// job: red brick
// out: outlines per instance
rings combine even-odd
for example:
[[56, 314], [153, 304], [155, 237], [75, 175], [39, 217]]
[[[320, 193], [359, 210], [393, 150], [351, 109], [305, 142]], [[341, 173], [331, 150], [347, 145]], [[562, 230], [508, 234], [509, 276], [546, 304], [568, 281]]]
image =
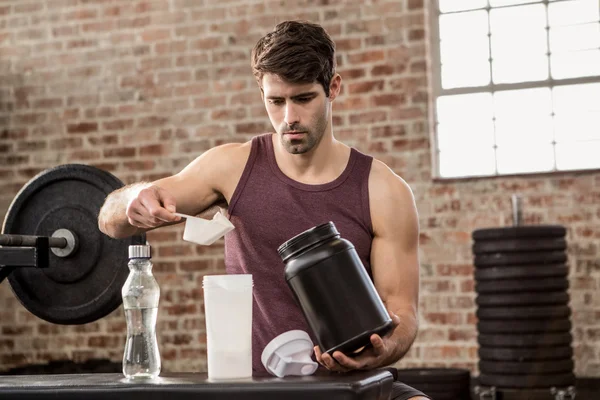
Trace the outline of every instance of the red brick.
[[67, 127], [67, 131], [68, 133], [77, 134], [85, 134], [97, 131], [98, 129], [98, 124], [95, 122], [81, 122], [83, 123], [73, 124], [68, 124]]
[[125, 339], [120, 336], [93, 336], [88, 339], [88, 346], [92, 348], [113, 348], [120, 347], [124, 345]]
[[110, 148], [104, 149], [103, 156], [109, 158], [113, 157], [124, 158], [128, 158], [135, 157], [136, 153], [136, 148], [132, 147], [130, 148], [122, 147], [120, 148]]
[[138, 120], [138, 126], [143, 128], [146, 127], [150, 127], [155, 128], [162, 125], [166, 124], [169, 120], [169, 118], [165, 117], [152, 116], [150, 117], [145, 117]]
[[102, 128], [106, 130], [122, 130], [129, 129], [133, 127], [134, 121], [131, 119], [126, 119], [124, 120], [116, 120], [104, 122], [102, 124]]
[[408, 0], [408, 9], [411, 10], [418, 9], [422, 9], [424, 8], [424, 4], [423, 0]]
[[236, 124], [235, 129], [236, 133], [241, 134], [256, 134], [265, 133], [271, 131], [272, 127], [266, 123], [261, 123], [255, 122], [257, 123], [250, 123]]
[[83, 147], [83, 142], [82, 138], [78, 137], [70, 137], [68, 138], [60, 138], [50, 141], [50, 150], [75, 149]]
[[174, 72], [160, 72], [158, 75], [158, 79], [157, 84], [172, 84], [184, 82], [188, 82], [192, 80], [192, 71], [176, 71]]
[[166, 54], [179, 53], [184, 53], [187, 49], [187, 41], [170, 41], [172, 42], [157, 43], [154, 47], [156, 53], [160, 55]]
[[386, 57], [385, 51], [381, 50], [370, 50], [364, 52], [353, 54], [349, 54], [347, 57], [349, 62], [354, 65], [364, 63], [371, 63], [381, 61], [385, 59]]
[[[155, 167], [155, 162], [152, 160], [145, 160], [143, 161], [127, 161], [123, 162], [123, 166], [128, 170], [135, 171], [142, 171], [151, 170]], [[137, 181], [140, 179], [135, 178], [132, 180]], [[133, 183], [131, 181], [127, 183]]]
[[9, 326], [2, 326], [2, 330], [1, 331], [3, 335], [12, 336], [28, 335], [32, 335], [34, 333], [34, 329], [32, 326], [20, 325], [16, 325], [12, 326], [8, 325]]
[[374, 81], [368, 81], [364, 82], [352, 83], [348, 85], [348, 92], [352, 94], [357, 93], [366, 93], [374, 91], [381, 91], [384, 86], [384, 80], [376, 80]]
[[48, 144], [47, 142], [43, 141], [22, 141], [20, 142], [19, 142], [17, 147], [17, 151], [27, 152], [36, 151], [42, 150], [47, 148]]
[[346, 38], [344, 39], [340, 39], [336, 40], [336, 51], [350, 51], [360, 49], [362, 46], [362, 40], [359, 38]]
[[169, 306], [163, 308], [165, 315], [173, 316], [177, 316], [193, 314], [197, 313], [198, 308], [196, 304], [187, 304], [185, 305], [179, 304], [175, 305]]
[[[341, 75], [344, 80], [348, 80], [357, 79], [365, 76], [367, 74], [366, 73], [365, 69], [361, 68], [351, 68], [349, 69], [337, 69], [339, 70], [337, 72]], [[342, 88], [344, 87], [343, 85]]]
[[41, 11], [44, 9], [44, 4], [35, 2], [32, 2], [28, 3], [18, 3], [13, 6], [13, 12], [16, 13], [33, 13]]
[[220, 48], [224, 46], [223, 37], [203, 37], [202, 39], [196, 40], [191, 43], [191, 48], [195, 50], [210, 50]]
[[211, 119], [216, 120], [225, 120], [229, 121], [232, 120], [245, 119], [247, 115], [245, 108], [239, 108], [235, 109], [227, 110], [229, 109], [219, 110], [215, 110], [211, 112]]
[[179, 269], [184, 272], [208, 272], [212, 268], [213, 264], [212, 260], [199, 260], [180, 262]]
[[406, 103], [406, 99], [405, 95], [401, 94], [384, 94], [380, 95], [376, 95], [372, 97], [372, 104], [374, 107], [383, 106], [396, 106], [401, 105]]
[[384, 111], [366, 111], [368, 112], [356, 113], [350, 115], [350, 124], [366, 124], [382, 122], [387, 120], [387, 113]]

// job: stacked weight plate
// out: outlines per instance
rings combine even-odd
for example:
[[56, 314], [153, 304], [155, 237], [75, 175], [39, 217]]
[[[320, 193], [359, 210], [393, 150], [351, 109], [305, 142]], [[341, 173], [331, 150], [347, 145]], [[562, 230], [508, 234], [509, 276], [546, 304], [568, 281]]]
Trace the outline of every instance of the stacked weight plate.
[[533, 393], [541, 394], [540, 400], [549, 393], [551, 388], [563, 388], [574, 385], [572, 341], [568, 289], [565, 228], [557, 225], [519, 226], [503, 228], [480, 229], [473, 232], [473, 247], [475, 270], [475, 283], [478, 325], [480, 385], [494, 387], [516, 395], [515, 399], [530, 398]]
[[423, 392], [434, 400], [470, 400], [470, 371], [465, 369], [455, 368], [412, 368], [410, 369], [398, 369], [394, 375], [396, 380]]

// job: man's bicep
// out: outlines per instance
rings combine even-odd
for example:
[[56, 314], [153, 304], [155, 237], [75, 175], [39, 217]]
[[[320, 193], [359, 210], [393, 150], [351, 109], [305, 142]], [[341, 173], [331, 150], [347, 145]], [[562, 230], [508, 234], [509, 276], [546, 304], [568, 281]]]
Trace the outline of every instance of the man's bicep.
[[239, 163], [231, 162], [230, 158], [240, 157], [239, 144], [230, 144], [211, 149], [199, 156], [176, 175], [157, 180], [155, 184], [168, 191], [175, 197], [177, 204], [177, 212], [194, 215], [198, 214], [217, 203], [225, 203], [225, 196], [223, 188], [227, 188], [233, 178], [238, 174], [237, 170], [244, 168]]
[[418, 300], [419, 276], [418, 241], [419, 232], [417, 212], [412, 193], [407, 184], [395, 175], [388, 173], [383, 175], [384, 179], [375, 180], [372, 191], [370, 187], [370, 197], [378, 206], [372, 209], [372, 216], [374, 236], [371, 252], [371, 261], [375, 285], [382, 298], [391, 309], [400, 308], [416, 312]]

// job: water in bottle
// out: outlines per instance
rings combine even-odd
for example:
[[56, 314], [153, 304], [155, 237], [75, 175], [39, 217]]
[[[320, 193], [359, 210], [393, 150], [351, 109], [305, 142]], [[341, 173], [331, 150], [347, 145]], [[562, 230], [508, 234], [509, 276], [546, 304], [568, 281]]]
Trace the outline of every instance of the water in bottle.
[[126, 378], [155, 378], [160, 374], [161, 362], [156, 336], [156, 325], [160, 292], [159, 286], [152, 274], [151, 254], [149, 245], [133, 245], [129, 247], [129, 265], [130, 273], [122, 289], [123, 302], [127, 324], [127, 337], [123, 360], [123, 372]]

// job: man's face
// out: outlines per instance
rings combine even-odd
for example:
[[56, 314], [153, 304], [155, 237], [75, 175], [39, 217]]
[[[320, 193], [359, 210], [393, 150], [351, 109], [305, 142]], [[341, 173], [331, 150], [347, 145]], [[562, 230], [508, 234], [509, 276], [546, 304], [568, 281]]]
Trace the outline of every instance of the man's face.
[[286, 82], [276, 75], [266, 74], [263, 78], [262, 83], [263, 97], [266, 109], [272, 124], [279, 136], [283, 146], [290, 154], [300, 154], [308, 152], [318, 144], [325, 133], [328, 124], [330, 108], [330, 101], [325, 95], [323, 88], [319, 83], [301, 84], [293, 84]]

